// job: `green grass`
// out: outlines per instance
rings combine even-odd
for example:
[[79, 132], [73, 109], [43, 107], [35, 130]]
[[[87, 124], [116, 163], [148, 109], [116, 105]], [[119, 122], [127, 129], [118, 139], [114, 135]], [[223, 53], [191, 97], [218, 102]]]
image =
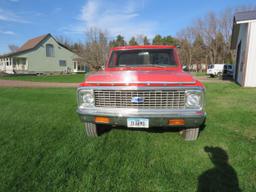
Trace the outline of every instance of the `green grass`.
[[194, 76], [207, 76], [206, 73], [207, 72], [189, 72]]
[[[256, 89], [244, 89], [232, 84], [206, 84], [207, 90], [207, 110], [208, 116], [205, 128], [196, 142], [184, 142], [176, 132], [159, 132], [131, 131], [114, 129], [104, 134], [97, 139], [85, 137], [83, 127], [76, 113], [76, 104], [75, 89], [36, 89], [0, 88], [0, 191], [69, 191], [139, 191], [196, 191], [200, 181], [206, 186], [210, 186], [202, 177], [209, 177], [214, 186], [222, 190], [226, 182], [235, 183], [235, 174], [238, 178], [240, 188], [244, 191], [256, 191], [256, 132], [255, 128], [256, 116]], [[204, 149], [205, 146], [214, 146], [225, 150], [229, 158], [229, 166], [224, 164], [215, 168]]]
[[0, 75], [0, 79], [11, 80], [21, 80], [26, 81], [43, 82], [55, 82], [72, 83], [76, 83], [83, 82], [84, 78], [85, 78], [85, 74], [74, 74], [70, 75], [54, 75], [48, 76], [50, 75], [38, 76], [27, 75], [23, 76], [8, 76], [2, 77]]

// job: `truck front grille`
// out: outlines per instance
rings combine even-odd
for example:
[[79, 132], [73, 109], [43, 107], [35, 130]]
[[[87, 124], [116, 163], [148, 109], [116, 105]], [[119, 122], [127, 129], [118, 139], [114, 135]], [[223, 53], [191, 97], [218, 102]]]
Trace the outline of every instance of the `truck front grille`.
[[[121, 108], [125, 108], [146, 109], [185, 109], [185, 90], [94, 90], [95, 102], [95, 106], [98, 107]], [[138, 97], [140, 101], [138, 103], [134, 102], [134, 98], [136, 100]]]

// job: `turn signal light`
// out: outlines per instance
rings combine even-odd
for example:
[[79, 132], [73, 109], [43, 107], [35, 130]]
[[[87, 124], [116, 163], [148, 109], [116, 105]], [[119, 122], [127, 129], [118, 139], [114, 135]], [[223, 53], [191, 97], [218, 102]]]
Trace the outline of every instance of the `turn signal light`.
[[185, 125], [185, 123], [184, 119], [172, 119], [168, 121], [168, 125], [177, 126]]
[[107, 123], [105, 124], [110, 123], [110, 119], [106, 117], [95, 117], [95, 123]]

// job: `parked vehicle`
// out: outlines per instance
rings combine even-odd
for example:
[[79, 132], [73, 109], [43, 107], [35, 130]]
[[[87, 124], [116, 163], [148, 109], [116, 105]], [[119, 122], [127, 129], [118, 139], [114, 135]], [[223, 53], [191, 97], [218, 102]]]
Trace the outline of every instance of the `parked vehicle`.
[[125, 126], [132, 129], [139, 128], [167, 127], [170, 129], [179, 128], [185, 140], [196, 140], [199, 134], [200, 128], [204, 123], [206, 115], [204, 108], [204, 95], [205, 89], [202, 83], [195, 79], [189, 74], [182, 71], [182, 65], [181, 65], [174, 46], [152, 46], [135, 46], [117, 47], [111, 49], [110, 56], [104, 70], [88, 75], [83, 83], [81, 83], [77, 91], [78, 101], [78, 107], [77, 111], [82, 122], [84, 123], [86, 132], [88, 136], [99, 136], [103, 124], [119, 126]]
[[223, 76], [225, 76], [232, 77], [234, 72], [234, 65], [232, 64], [226, 64], [224, 65]]
[[224, 65], [226, 64], [210, 64], [208, 67], [207, 71], [207, 75], [212, 76], [210, 77], [220, 76], [218, 77], [222, 76], [224, 68]]

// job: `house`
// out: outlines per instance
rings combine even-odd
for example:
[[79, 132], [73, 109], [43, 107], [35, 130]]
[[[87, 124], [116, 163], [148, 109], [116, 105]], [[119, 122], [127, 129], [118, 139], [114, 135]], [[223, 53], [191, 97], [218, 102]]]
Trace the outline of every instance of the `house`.
[[256, 11], [248, 11], [244, 12], [239, 12], [235, 14], [234, 18], [231, 43], [231, 48], [236, 50], [236, 64], [234, 76], [235, 81], [244, 87], [256, 87], [256, 56], [255, 58], [256, 52]]
[[16, 51], [11, 53], [0, 56], [0, 71], [11, 74], [29, 74], [52, 73], [58, 73], [62, 72], [66, 73], [73, 72], [85, 72], [85, 65], [80, 63], [79, 56], [74, 53], [70, 49], [59, 42], [50, 34], [46, 34], [29, 40], [24, 44]]

